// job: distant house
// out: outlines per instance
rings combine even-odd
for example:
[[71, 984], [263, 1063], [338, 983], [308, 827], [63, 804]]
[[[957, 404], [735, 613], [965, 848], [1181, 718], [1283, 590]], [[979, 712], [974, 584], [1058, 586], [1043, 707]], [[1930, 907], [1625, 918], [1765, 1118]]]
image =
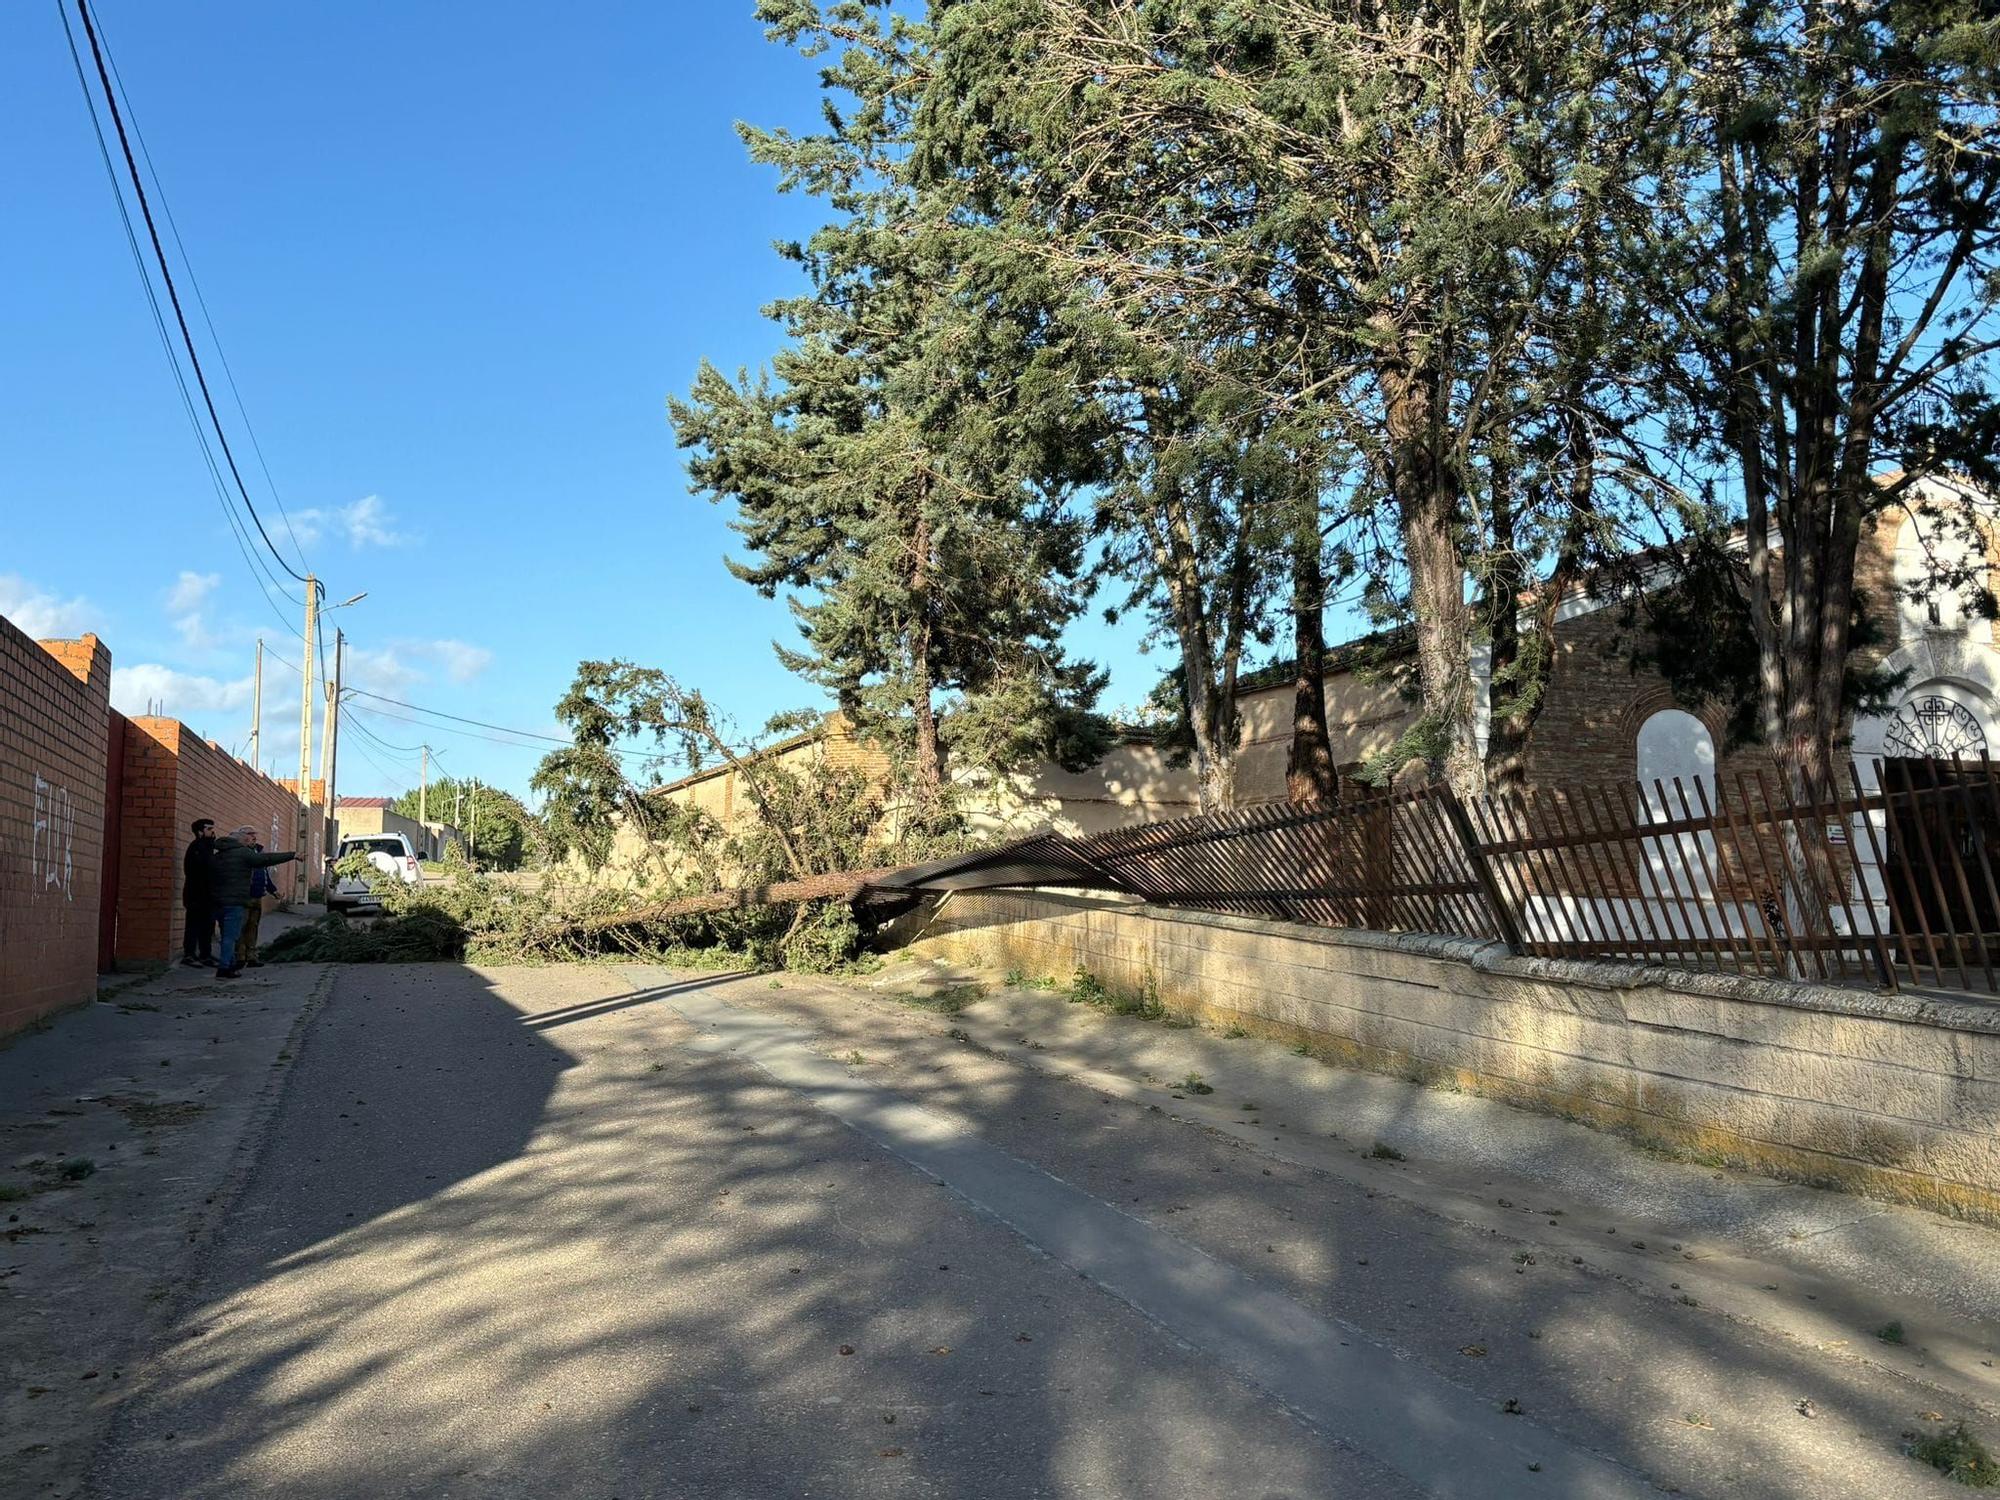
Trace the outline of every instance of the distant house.
[[456, 828], [440, 823], [424, 823], [394, 811], [394, 799], [386, 797], [339, 797], [336, 816], [341, 838], [399, 832], [406, 836], [421, 860], [436, 861], [446, 858], [446, 849], [453, 845], [463, 847], [464, 837]]

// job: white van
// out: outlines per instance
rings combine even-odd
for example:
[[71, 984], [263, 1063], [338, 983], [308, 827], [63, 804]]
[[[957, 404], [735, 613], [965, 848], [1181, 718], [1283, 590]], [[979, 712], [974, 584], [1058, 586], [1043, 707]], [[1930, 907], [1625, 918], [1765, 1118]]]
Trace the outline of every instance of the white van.
[[[365, 853], [373, 868], [408, 885], [417, 885], [421, 879], [418, 859], [406, 836], [398, 832], [347, 835], [340, 840], [335, 863], [358, 851]], [[379, 900], [364, 880], [353, 877], [339, 877], [328, 894], [329, 908], [356, 907], [379, 904]]]

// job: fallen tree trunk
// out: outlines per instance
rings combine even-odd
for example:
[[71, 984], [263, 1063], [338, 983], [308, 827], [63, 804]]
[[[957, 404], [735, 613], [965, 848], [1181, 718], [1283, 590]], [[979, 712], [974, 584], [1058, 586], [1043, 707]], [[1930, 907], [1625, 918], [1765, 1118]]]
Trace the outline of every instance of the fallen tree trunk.
[[872, 882], [895, 872], [895, 866], [868, 870], [835, 872], [802, 879], [686, 896], [595, 918], [581, 924], [581, 930], [593, 933], [667, 920], [759, 906], [852, 897]]

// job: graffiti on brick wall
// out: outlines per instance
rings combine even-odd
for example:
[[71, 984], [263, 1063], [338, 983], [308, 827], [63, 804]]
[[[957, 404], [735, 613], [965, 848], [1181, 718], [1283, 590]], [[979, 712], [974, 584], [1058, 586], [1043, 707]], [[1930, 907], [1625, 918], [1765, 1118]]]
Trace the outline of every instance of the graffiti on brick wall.
[[67, 788], [54, 785], [37, 773], [34, 778], [34, 795], [30, 866], [31, 884], [36, 900], [51, 887], [59, 889], [67, 900], [74, 900], [73, 851], [75, 812], [73, 800]]

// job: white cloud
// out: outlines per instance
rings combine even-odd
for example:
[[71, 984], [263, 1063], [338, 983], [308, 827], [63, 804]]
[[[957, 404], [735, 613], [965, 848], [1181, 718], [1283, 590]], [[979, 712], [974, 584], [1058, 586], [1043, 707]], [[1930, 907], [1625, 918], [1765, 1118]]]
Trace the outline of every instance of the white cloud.
[[455, 682], [467, 682], [478, 676], [493, 661], [493, 653], [488, 649], [452, 639], [444, 639], [430, 643], [430, 650], [441, 661], [448, 676]]
[[223, 582], [219, 573], [202, 574], [184, 569], [168, 594], [166, 607], [185, 646], [192, 651], [203, 651], [217, 644], [217, 638], [208, 630], [203, 608], [206, 599]]
[[180, 671], [161, 664], [143, 663], [125, 667], [113, 666], [110, 701], [121, 712], [132, 715], [156, 712], [186, 720], [193, 715], [248, 710], [254, 691], [254, 673], [230, 681]]
[[96, 612], [85, 598], [78, 596], [66, 601], [31, 584], [17, 573], [0, 574], [0, 613], [28, 636], [37, 639], [73, 638], [86, 632]]
[[341, 510], [340, 517], [351, 545], [358, 548], [369, 545], [390, 547], [402, 545], [409, 540], [407, 536], [390, 528], [387, 508], [378, 496], [370, 495]]
[[410, 534], [397, 530], [385, 502], [377, 495], [369, 495], [349, 505], [331, 508], [309, 508], [292, 512], [290, 518], [292, 531], [301, 547], [312, 546], [330, 531], [343, 536], [352, 548], [404, 546], [416, 540]]
[[167, 609], [174, 614], [183, 614], [200, 609], [207, 596], [222, 583], [220, 573], [199, 574], [188, 570], [182, 570], [167, 599]]
[[345, 684], [372, 691], [395, 692], [425, 680], [425, 673], [401, 654], [409, 647], [391, 646], [379, 649], [351, 648], [346, 652], [344, 678]]

